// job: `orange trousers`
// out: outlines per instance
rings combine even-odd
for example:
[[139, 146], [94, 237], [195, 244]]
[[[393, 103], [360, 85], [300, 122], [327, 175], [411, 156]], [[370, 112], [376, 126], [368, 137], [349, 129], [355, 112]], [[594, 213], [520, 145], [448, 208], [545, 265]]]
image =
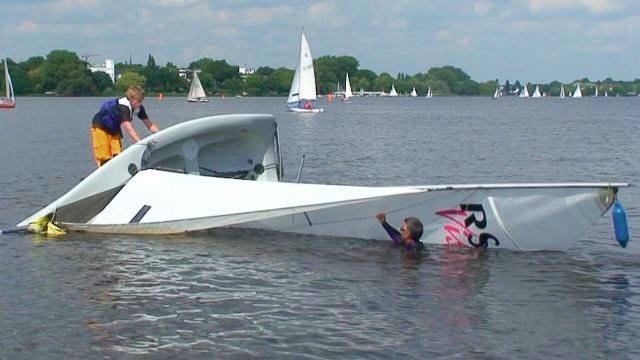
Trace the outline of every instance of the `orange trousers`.
[[122, 138], [119, 134], [115, 135], [112, 135], [97, 127], [91, 127], [91, 135], [94, 154], [95, 159], [98, 166], [99, 167], [117, 155], [122, 152]]

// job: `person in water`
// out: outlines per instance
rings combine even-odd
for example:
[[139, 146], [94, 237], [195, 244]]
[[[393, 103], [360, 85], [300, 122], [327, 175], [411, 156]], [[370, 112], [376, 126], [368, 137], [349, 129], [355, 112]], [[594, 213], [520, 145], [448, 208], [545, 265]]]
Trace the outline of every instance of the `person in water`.
[[117, 99], [108, 100], [102, 104], [100, 109], [93, 118], [92, 123], [91, 134], [95, 160], [99, 167], [103, 165], [122, 151], [122, 129], [126, 132], [134, 143], [138, 142], [140, 138], [133, 126], [132, 121], [134, 115], [141, 119], [151, 133], [155, 133], [159, 130], [158, 126], [150, 120], [142, 104], [145, 96], [144, 90], [140, 86], [132, 85], [127, 90], [124, 97]]
[[404, 220], [399, 231], [386, 222], [386, 215], [383, 213], [378, 213], [376, 216], [377, 219], [389, 235], [395, 245], [403, 245], [405, 250], [410, 251], [419, 251], [423, 249], [424, 245], [420, 240], [423, 233], [423, 224], [417, 217], [409, 217]]

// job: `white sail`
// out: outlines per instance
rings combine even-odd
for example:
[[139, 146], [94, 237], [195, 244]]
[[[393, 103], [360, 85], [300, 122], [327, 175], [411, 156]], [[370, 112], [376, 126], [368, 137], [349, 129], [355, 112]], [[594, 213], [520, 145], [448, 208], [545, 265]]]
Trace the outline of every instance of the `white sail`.
[[500, 91], [499, 87], [497, 87], [493, 95], [493, 99], [498, 99], [500, 96]]
[[392, 83], [392, 87], [391, 90], [389, 94], [389, 96], [394, 96], [392, 97], [398, 96], [398, 94], [393, 84]]
[[427, 98], [432, 98], [433, 96], [432, 91], [430, 86], [428, 87], [428, 91], [426, 97]]
[[6, 97], [0, 97], [0, 108], [15, 108], [15, 100], [12, 83], [11, 78], [8, 71], [8, 67], [5, 58], [4, 60], [4, 71], [5, 79]]
[[13, 92], [12, 85], [10, 77], [8, 70], [8, 65], [7, 67], [6, 59], [4, 59], [5, 80], [6, 90], [6, 97], [10, 99], [13, 99]]
[[597, 97], [598, 97], [598, 88], [596, 85], [595, 90], [595, 94], [592, 96]]
[[[317, 97], [316, 92], [315, 76], [312, 56], [308, 42], [304, 33], [301, 34], [301, 43], [296, 67], [287, 102], [290, 109], [294, 111], [299, 108], [299, 102], [304, 100], [309, 101], [315, 101]], [[313, 110], [310, 108], [308, 109], [300, 109], [303, 110]]]
[[523, 98], [528, 97], [529, 97], [529, 94], [526, 82], [524, 83], [523, 89], [520, 94], [519, 97]]
[[187, 100], [191, 102], [207, 102], [208, 100], [206, 94], [197, 74], [197, 71], [194, 70], [190, 90], [188, 95]]
[[541, 93], [539, 89], [539, 87], [537, 84], [536, 87], [534, 91], [534, 92], [531, 97], [534, 98], [538, 98], [542, 97]]
[[580, 98], [582, 97], [582, 93], [580, 88], [580, 84], [577, 84], [576, 90], [574, 92], [572, 97], [575, 98]]
[[344, 98], [347, 99], [348, 99], [354, 96], [353, 95], [349, 79], [349, 76], [347, 72], [346, 76], [346, 80], [345, 83], [346, 83], [345, 87], [345, 91]]
[[559, 98], [564, 99], [565, 97], [565, 91], [563, 86], [561, 83], [560, 93]]
[[410, 94], [411, 97], [416, 97], [418, 96], [416, 91], [415, 86], [414, 86]]

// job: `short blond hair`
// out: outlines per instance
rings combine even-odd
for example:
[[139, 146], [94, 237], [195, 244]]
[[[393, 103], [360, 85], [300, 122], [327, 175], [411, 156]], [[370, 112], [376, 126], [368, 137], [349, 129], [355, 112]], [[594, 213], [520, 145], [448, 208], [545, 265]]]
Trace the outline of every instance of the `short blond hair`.
[[134, 99], [140, 101], [144, 100], [145, 94], [145, 92], [143, 88], [137, 85], [132, 85], [126, 90], [125, 95], [128, 99]]

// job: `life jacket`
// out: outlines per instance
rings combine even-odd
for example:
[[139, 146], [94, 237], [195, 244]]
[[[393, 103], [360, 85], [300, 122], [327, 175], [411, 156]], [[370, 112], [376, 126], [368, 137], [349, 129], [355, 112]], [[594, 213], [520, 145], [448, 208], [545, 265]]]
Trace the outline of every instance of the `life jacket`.
[[133, 119], [133, 109], [129, 100], [125, 97], [122, 98], [109, 100], [104, 102], [101, 106], [100, 111], [100, 124], [103, 129], [112, 134], [117, 134], [121, 133], [120, 127], [122, 120], [122, 115], [118, 106], [119, 105], [123, 105], [127, 107], [129, 112], [129, 118]]

